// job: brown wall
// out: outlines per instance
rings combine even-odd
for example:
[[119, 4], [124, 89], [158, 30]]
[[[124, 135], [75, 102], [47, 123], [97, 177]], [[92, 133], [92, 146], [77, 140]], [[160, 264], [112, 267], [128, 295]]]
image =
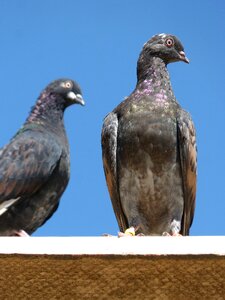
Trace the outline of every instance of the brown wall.
[[20, 255], [0, 255], [0, 264], [1, 268], [0, 277], [0, 299], [95, 299], [189, 299], [225, 299], [225, 257], [217, 256], [134, 256], [123, 256], [119, 255], [111, 256], [106, 255], [102, 256], [70, 256]]

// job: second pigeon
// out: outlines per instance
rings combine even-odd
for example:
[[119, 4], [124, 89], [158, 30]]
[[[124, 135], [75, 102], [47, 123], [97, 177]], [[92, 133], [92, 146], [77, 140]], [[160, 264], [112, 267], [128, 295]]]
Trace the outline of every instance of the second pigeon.
[[184, 48], [178, 38], [170, 34], [160, 34], [151, 38], [144, 46], [137, 63], [137, 86], [130, 96], [105, 117], [102, 133], [102, 141], [103, 161], [106, 179], [115, 214], [121, 231], [134, 236], [134, 233], [148, 235], [188, 235], [193, 218], [195, 205], [196, 185], [196, 153], [195, 130], [190, 115], [180, 107], [173, 93], [167, 69], [167, 64], [178, 61], [189, 62], [184, 52]]
[[69, 79], [59, 79], [51, 83], [43, 90], [25, 123], [15, 136], [11, 140], [0, 152], [0, 236], [26, 236], [32, 233], [49, 219], [58, 207], [60, 198], [64, 191], [68, 183], [70, 174], [70, 169], [69, 148], [63, 120], [64, 110], [69, 106], [76, 103], [84, 105], [84, 101], [82, 97], [80, 88], [77, 83]]

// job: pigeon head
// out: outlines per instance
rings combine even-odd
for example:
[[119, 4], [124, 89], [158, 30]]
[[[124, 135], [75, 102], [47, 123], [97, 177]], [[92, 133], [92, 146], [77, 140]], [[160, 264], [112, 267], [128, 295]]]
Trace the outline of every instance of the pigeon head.
[[47, 93], [50, 97], [54, 99], [54, 98], [60, 100], [58, 101], [63, 102], [64, 106], [66, 107], [73, 104], [78, 104], [85, 105], [85, 103], [83, 99], [81, 90], [78, 84], [74, 81], [70, 79], [58, 79], [49, 84], [43, 92], [44, 96]]
[[74, 81], [70, 79], [59, 79], [52, 82], [42, 91], [35, 104], [32, 108], [29, 116], [27, 120], [28, 122], [32, 122], [36, 120], [43, 119], [51, 121], [53, 120], [58, 121], [56, 120], [62, 119], [64, 111], [67, 107], [73, 104], [78, 104], [85, 105], [84, 99], [83, 99], [81, 90], [78, 84]]
[[189, 61], [185, 54], [183, 46], [179, 40], [176, 36], [170, 34], [166, 34], [162, 33], [154, 36], [147, 42], [144, 45], [142, 52], [143, 55], [153, 57], [158, 57], [162, 59], [165, 63], [166, 64], [174, 62], [181, 61], [188, 63], [189, 63]]

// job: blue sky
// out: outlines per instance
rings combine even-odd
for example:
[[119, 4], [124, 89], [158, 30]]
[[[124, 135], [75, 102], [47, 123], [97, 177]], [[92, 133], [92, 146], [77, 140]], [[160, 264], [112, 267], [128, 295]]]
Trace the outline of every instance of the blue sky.
[[105, 232], [116, 234], [118, 230], [107, 189], [102, 166], [100, 137], [103, 117], [132, 92], [136, 83], [136, 61], [143, 45], [153, 34], [165, 32], [177, 35], [183, 44], [190, 64], [179, 63], [168, 65], [174, 91], [179, 103], [191, 113], [197, 130], [198, 154], [198, 185], [196, 211], [191, 231], [191, 235], [225, 235], [225, 80], [224, 76], [225, 58], [225, 4], [224, 0], [208, 1], [192, 1], [106, 0], [62, 0], [31, 1], [27, 0], [0, 0], [0, 85], [1, 91], [0, 146], [5, 145], [23, 123], [41, 90], [52, 80], [62, 77], [69, 77], [76, 80], [81, 86], [86, 103], [86, 107], [72, 106], [65, 112], [65, 123], [71, 150], [71, 176], [69, 185], [61, 200], [60, 208], [47, 223], [35, 232], [34, 236], [49, 236], [100, 235]]

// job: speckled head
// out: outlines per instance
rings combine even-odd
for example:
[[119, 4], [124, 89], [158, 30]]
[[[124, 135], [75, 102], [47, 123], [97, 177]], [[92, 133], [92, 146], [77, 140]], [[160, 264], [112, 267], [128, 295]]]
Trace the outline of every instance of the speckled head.
[[74, 81], [70, 79], [64, 78], [65, 79], [60, 79], [53, 81], [42, 91], [37, 100], [35, 104], [31, 109], [30, 115], [28, 117], [26, 122], [28, 123], [33, 122], [40, 123], [40, 119], [49, 120], [50, 123], [55, 122], [63, 118], [64, 110], [69, 106], [73, 104], [78, 104], [85, 105], [79, 85]]
[[189, 63], [189, 59], [185, 56], [184, 47], [176, 36], [169, 34], [162, 33], [154, 36], [147, 42], [144, 44], [142, 52], [145, 56], [150, 55], [148, 56], [160, 57], [166, 64], [174, 62], [181, 61], [188, 63]]

